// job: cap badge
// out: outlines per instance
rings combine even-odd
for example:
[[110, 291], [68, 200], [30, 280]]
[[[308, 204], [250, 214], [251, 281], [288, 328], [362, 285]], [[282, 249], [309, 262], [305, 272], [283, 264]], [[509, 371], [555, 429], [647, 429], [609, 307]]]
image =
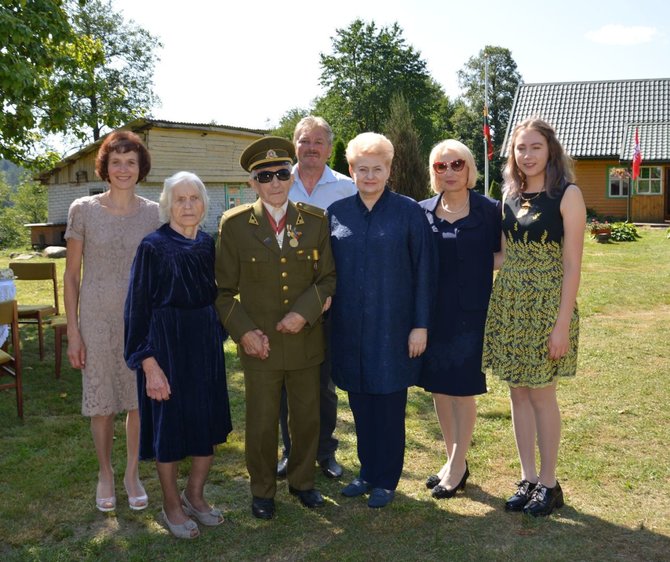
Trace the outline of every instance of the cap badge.
[[277, 158], [277, 154], [276, 154], [275, 150], [268, 150], [266, 154], [266, 158]]

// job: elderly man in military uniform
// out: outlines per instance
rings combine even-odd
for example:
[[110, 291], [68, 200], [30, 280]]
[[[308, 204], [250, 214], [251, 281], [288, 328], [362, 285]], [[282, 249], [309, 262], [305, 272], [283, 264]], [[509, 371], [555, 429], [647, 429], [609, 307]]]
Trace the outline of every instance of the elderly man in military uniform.
[[287, 199], [293, 181], [292, 166], [295, 151], [291, 141], [276, 137], [265, 137], [252, 143], [241, 155], [240, 164], [250, 175], [250, 183], [260, 198], [252, 205], [242, 205], [228, 211], [222, 216], [216, 259], [216, 278], [219, 292], [216, 303], [221, 321], [237, 345], [244, 373], [246, 405], [246, 460], [251, 482], [252, 514], [260, 519], [271, 519], [275, 512], [276, 474], [279, 404], [283, 385], [288, 397], [289, 425], [292, 445], [287, 468], [288, 490], [308, 508], [323, 506], [323, 497], [314, 487], [314, 466], [319, 436], [319, 367], [324, 358], [324, 339], [322, 325], [322, 313], [335, 289], [335, 271], [330, 245], [328, 222], [322, 209], [302, 203], [294, 204]]

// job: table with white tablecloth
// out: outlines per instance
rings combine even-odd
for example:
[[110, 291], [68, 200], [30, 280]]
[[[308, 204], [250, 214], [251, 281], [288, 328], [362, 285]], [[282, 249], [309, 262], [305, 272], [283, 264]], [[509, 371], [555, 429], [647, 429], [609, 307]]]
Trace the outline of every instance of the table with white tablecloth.
[[[13, 280], [0, 280], [0, 303], [8, 300], [14, 300], [16, 297], [16, 287]], [[8, 336], [9, 332], [9, 326], [4, 324], [0, 326], [0, 347], [4, 344]]]

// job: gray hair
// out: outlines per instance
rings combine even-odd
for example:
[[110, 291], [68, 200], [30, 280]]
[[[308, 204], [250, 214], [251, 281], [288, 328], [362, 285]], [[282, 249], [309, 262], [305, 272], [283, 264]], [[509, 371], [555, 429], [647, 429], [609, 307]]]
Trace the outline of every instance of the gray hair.
[[187, 171], [181, 171], [169, 177], [164, 181], [163, 190], [160, 196], [159, 203], [159, 217], [161, 223], [168, 223], [171, 219], [171, 211], [174, 187], [180, 184], [185, 183], [197, 188], [204, 203], [204, 212], [200, 224], [201, 227], [207, 216], [209, 205], [209, 198], [204, 184], [200, 178], [195, 174]]
[[310, 115], [301, 119], [296, 126], [293, 135], [293, 144], [296, 145], [301, 134], [305, 131], [310, 131], [316, 128], [321, 128], [326, 131], [328, 139], [330, 145], [332, 145], [334, 140], [334, 134], [331, 127], [324, 118], [317, 116]]

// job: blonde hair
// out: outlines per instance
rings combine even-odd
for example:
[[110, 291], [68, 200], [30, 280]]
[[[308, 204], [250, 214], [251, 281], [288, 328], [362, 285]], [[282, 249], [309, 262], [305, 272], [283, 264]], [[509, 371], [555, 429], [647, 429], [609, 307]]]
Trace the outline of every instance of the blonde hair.
[[357, 158], [363, 155], [378, 155], [382, 157], [390, 167], [392, 161], [394, 156], [394, 148], [390, 140], [382, 134], [371, 132], [366, 132], [358, 135], [349, 142], [346, 149], [346, 159], [350, 166], [353, 166]]
[[429, 169], [431, 188], [436, 193], [442, 193], [437, 187], [436, 174], [433, 165], [439, 155], [449, 150], [457, 153], [459, 157], [465, 161], [468, 171], [468, 175], [467, 188], [469, 189], [475, 186], [478, 178], [478, 173], [473, 155], [468, 147], [459, 141], [454, 139], [448, 139], [442, 141], [432, 148], [429, 158]]

